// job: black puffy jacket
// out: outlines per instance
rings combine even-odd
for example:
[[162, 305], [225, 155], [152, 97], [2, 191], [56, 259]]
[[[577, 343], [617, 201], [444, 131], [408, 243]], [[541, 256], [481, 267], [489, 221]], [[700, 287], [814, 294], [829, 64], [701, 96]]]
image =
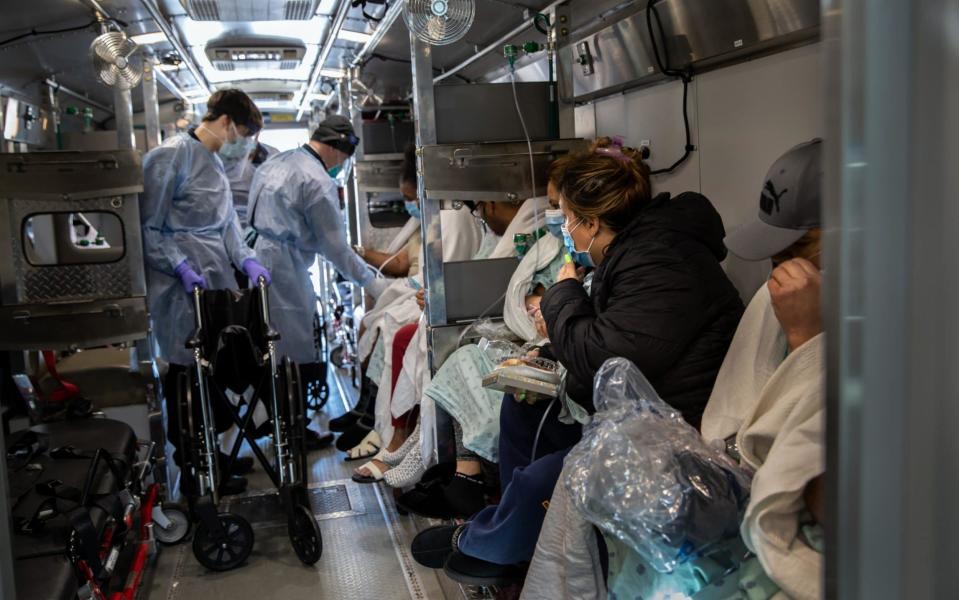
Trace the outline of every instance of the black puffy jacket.
[[688, 422], [698, 427], [717, 374], [744, 310], [741, 298], [721, 267], [726, 252], [723, 242], [725, 233], [721, 217], [706, 197], [689, 191], [671, 199], [669, 194], [659, 194], [612, 243], [594, 274], [589, 296], [576, 280], [566, 280], [551, 287], [542, 299], [541, 307], [552, 345], [546, 349], [568, 369], [567, 394], [592, 412], [592, 382], [597, 369], [610, 357], [626, 357], [638, 366], [664, 400], [681, 411]]

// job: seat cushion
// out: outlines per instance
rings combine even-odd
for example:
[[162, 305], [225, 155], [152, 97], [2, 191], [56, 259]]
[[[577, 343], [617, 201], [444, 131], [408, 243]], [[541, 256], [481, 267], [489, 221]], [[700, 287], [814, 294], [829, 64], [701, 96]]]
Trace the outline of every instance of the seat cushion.
[[[77, 385], [84, 397], [92, 401], [95, 407], [102, 408], [146, 403], [145, 380], [139, 371], [131, 371], [131, 358], [129, 349], [115, 348], [98, 348], [81, 351], [61, 359], [56, 363], [57, 370], [62, 378]], [[60, 385], [48, 372], [44, 372], [39, 381], [38, 386], [40, 393], [46, 396]]]

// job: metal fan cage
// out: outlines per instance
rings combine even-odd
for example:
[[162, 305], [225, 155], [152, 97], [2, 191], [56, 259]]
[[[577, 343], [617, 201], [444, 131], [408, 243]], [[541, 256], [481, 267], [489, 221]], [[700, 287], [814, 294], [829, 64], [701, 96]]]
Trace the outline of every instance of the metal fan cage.
[[122, 32], [114, 31], [102, 34], [93, 41], [90, 47], [90, 52], [94, 67], [98, 77], [104, 84], [122, 89], [131, 89], [138, 85], [142, 77], [142, 58], [136, 53], [137, 45]]
[[405, 0], [404, 18], [410, 30], [422, 40], [432, 45], [444, 45], [451, 44], [461, 39], [471, 27], [475, 18], [475, 0]]

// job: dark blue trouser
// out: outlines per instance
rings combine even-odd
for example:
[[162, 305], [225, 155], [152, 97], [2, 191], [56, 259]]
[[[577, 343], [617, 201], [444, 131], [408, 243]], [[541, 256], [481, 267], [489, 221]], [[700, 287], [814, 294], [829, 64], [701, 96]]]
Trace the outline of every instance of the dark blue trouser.
[[[487, 507], [475, 515], [459, 539], [459, 548], [464, 554], [498, 564], [510, 564], [529, 561], [532, 557], [554, 487], [559, 477], [565, 456], [581, 437], [581, 426], [562, 424], [557, 418], [560, 408], [560, 402], [540, 401], [532, 405], [514, 400], [513, 396], [505, 395], [501, 411], [499, 453], [502, 496], [499, 505]], [[537, 430], [542, 423], [534, 461], [532, 452]]]

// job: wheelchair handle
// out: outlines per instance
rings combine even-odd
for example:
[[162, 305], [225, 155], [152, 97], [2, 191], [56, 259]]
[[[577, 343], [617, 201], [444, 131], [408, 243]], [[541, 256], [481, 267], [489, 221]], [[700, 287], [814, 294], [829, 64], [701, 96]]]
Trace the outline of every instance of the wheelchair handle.
[[268, 290], [268, 286], [265, 277], [261, 275], [258, 278], [257, 285], [260, 292], [262, 313], [262, 318], [267, 331], [268, 337], [273, 337], [277, 333], [273, 330], [270, 317]]
[[202, 312], [201, 308], [202, 296], [203, 289], [198, 285], [194, 285], [193, 292], [192, 291], [193, 298], [196, 327], [198, 331], [202, 328]]

